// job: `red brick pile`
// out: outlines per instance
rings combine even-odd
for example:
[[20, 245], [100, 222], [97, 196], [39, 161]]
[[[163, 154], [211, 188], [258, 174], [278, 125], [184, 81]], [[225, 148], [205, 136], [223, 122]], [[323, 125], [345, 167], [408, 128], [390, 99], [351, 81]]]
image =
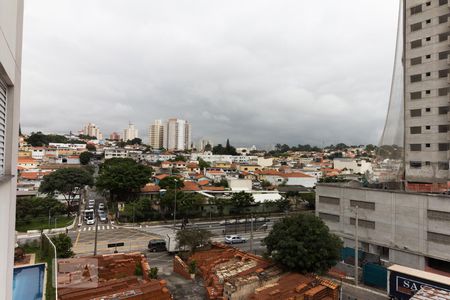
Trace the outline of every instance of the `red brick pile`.
[[188, 269], [188, 267], [186, 264], [180, 257], [176, 256], [175, 256], [173, 260], [173, 271], [181, 276], [186, 279], [191, 279]]

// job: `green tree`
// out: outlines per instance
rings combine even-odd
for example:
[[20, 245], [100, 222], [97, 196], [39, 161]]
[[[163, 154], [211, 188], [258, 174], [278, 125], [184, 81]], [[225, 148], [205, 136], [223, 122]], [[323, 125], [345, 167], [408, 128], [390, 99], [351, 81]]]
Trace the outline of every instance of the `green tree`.
[[313, 209], [315, 209], [315, 193], [313, 192], [311, 193], [304, 193], [300, 194], [300, 198], [308, 203], [308, 208]]
[[236, 149], [232, 146], [231, 145], [229, 139], [227, 139], [225, 148], [222, 144], [219, 144], [212, 149], [213, 154], [224, 155], [237, 155]]
[[215, 182], [213, 185], [217, 187], [223, 187], [227, 188], [229, 187], [227, 179], [223, 178], [218, 182]]
[[261, 183], [261, 185], [263, 188], [267, 188], [271, 186], [272, 185], [269, 181], [265, 180], [264, 179]]
[[140, 189], [150, 182], [152, 172], [152, 168], [136, 163], [132, 158], [113, 158], [107, 160], [101, 165], [96, 185], [100, 190], [109, 191], [111, 202], [122, 201], [129, 202], [136, 194], [140, 192]]
[[80, 194], [82, 189], [86, 186], [93, 186], [94, 182], [93, 176], [86, 171], [82, 169], [78, 168], [63, 168], [55, 171], [45, 176], [39, 188], [39, 192], [47, 194], [53, 196], [57, 193], [62, 194], [67, 203], [67, 215], [69, 216], [71, 211], [73, 207], [73, 202], [76, 196]]
[[82, 165], [86, 165], [89, 164], [90, 161], [94, 155], [92, 155], [94, 154], [88, 151], [85, 151], [80, 154], [80, 162]]
[[52, 216], [62, 214], [66, 212], [66, 208], [64, 204], [55, 199], [51, 197], [44, 197], [46, 198], [38, 197], [29, 197], [25, 198], [17, 198], [16, 205], [16, 219], [22, 221], [28, 218], [48, 217], [49, 213]]
[[285, 218], [275, 224], [273, 228], [267, 237], [263, 241], [267, 248], [267, 255], [290, 270], [302, 273], [317, 273], [322, 274], [326, 272], [340, 260], [340, 250], [342, 247], [342, 241], [335, 235], [330, 233], [329, 229], [321, 219], [311, 214], [300, 214], [295, 216]]
[[141, 145], [142, 143], [142, 139], [138, 138], [135, 138], [131, 140], [127, 140], [126, 143], [126, 144], [131, 145]]
[[180, 248], [184, 248], [185, 247], [189, 248], [192, 253], [196, 251], [196, 249], [209, 243], [212, 235], [210, 231], [204, 229], [198, 228], [193, 228], [191, 229], [187, 229], [179, 230], [176, 235], [176, 240]]
[[238, 193], [234, 193], [231, 199], [231, 203], [237, 208], [239, 209], [243, 208], [247, 208], [253, 205], [254, 203], [254, 199], [252, 195], [253, 194], [247, 193], [244, 191], [242, 191]]
[[183, 182], [180, 178], [173, 176], [168, 176], [159, 181], [159, 185], [161, 189], [175, 189], [175, 185], [177, 189], [184, 187], [184, 183]]
[[149, 274], [148, 275], [150, 279], [157, 279], [158, 277], [158, 268], [156, 267], [151, 267], [149, 271]]
[[212, 148], [211, 143], [210, 145], [209, 143], [205, 145], [204, 150], [205, 151], [212, 151], [213, 146]]
[[198, 158], [198, 161], [200, 170], [202, 170], [206, 168], [210, 168], [211, 166], [212, 165], [201, 158]]
[[73, 256], [74, 254], [71, 248], [72, 248], [72, 242], [71, 238], [67, 235], [63, 233], [61, 233], [56, 236], [51, 238], [51, 239], [54, 244], [56, 248], [57, 256], [59, 258], [69, 258]]

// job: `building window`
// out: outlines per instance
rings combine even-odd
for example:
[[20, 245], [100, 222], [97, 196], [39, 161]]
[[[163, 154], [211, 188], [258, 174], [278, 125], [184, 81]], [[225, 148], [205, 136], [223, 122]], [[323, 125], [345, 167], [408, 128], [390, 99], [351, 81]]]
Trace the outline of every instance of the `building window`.
[[440, 6], [448, 4], [448, 0], [439, 0], [439, 4]]
[[431, 41], [431, 37], [426, 37], [426, 41]]
[[438, 131], [441, 133], [448, 132], [448, 125], [439, 125], [438, 127]]
[[426, 95], [430, 95], [431, 94], [431, 90], [427, 90], [425, 91]]
[[449, 235], [438, 233], [428, 231], [427, 234], [427, 240], [430, 241], [441, 244], [450, 245], [450, 235]]
[[410, 97], [412, 101], [413, 100], [421, 99], [421, 93], [420, 91], [418, 92], [414, 92], [410, 93]]
[[322, 220], [327, 221], [336, 222], [340, 222], [340, 216], [338, 215], [331, 214], [327, 213], [319, 212], [319, 216]]
[[410, 127], [410, 134], [420, 134], [422, 133], [421, 128], [421, 126], [412, 126], [414, 127]]
[[411, 15], [416, 14], [422, 12], [422, 5], [416, 5], [418, 6], [411, 7], [410, 10]]
[[319, 196], [319, 203], [330, 204], [334, 205], [338, 205], [340, 204], [340, 200], [339, 198], [323, 196]]
[[431, 24], [431, 19], [427, 19], [426, 22], [426, 24]]
[[0, 176], [4, 175], [5, 161], [5, 151], [6, 129], [6, 119], [7, 99], [7, 89], [6, 82], [5, 84], [1, 78], [0, 79]]
[[438, 37], [439, 42], [447, 41], [448, 39], [448, 37], [449, 33], [447, 32], [445, 33], [439, 34], [439, 39]]
[[426, 6], [430, 6], [431, 5], [431, 1], [427, 1], [429, 2], [426, 2]]
[[447, 162], [438, 162], [438, 169], [441, 170], [449, 170], [449, 163]]
[[446, 15], [439, 16], [439, 24], [445, 23], [449, 20], [448, 19], [449, 14], [444, 14]]
[[421, 109], [412, 109], [414, 110], [410, 110], [410, 116], [413, 117], [420, 117], [421, 115]]
[[431, 112], [431, 108], [428, 107], [426, 108], [425, 109], [426, 112]]
[[426, 125], [425, 128], [426, 130], [430, 130], [431, 128], [431, 126], [430, 125]]
[[430, 148], [431, 146], [431, 144], [430, 143], [426, 143], [425, 146], [426, 148]]
[[420, 22], [410, 25], [410, 28], [411, 32], [412, 32], [422, 29], [422, 22]]
[[[439, 220], [446, 221], [450, 221], [450, 212], [439, 211], [433, 210], [428, 210], [427, 213], [428, 219]], [[447, 164], [448, 166], [448, 163]]]
[[426, 78], [427, 77], [431, 76], [431, 72], [426, 72], [425, 76], [426, 74]]
[[421, 151], [421, 144], [410, 144], [410, 151]]
[[447, 96], [448, 94], [448, 88], [439, 88], [438, 91], [438, 95], [441, 96]]
[[426, 161], [425, 164], [426, 166], [430, 166], [431, 164], [431, 162], [430, 161]]
[[422, 163], [418, 161], [410, 161], [410, 167], [414, 169], [420, 169], [422, 165]]
[[420, 39], [418, 40], [412, 41], [411, 44], [411, 49], [413, 49], [418, 48], [422, 46], [422, 40]]
[[442, 51], [444, 52], [439, 52], [439, 60], [447, 59], [448, 57], [449, 51]]
[[[358, 225], [361, 227], [372, 229], [375, 229], [375, 223], [376, 222], [367, 220], [359, 219], [358, 220]], [[355, 218], [350, 218], [350, 225], [355, 225], [356, 221]]]
[[423, 63], [422, 62], [422, 57], [420, 56], [421, 57], [416, 57], [411, 59], [411, 65], [415, 65]]
[[422, 80], [422, 76], [421, 74], [417, 74], [415, 75], [411, 75], [410, 77], [410, 81], [411, 83], [418, 82]]
[[430, 59], [431, 57], [431, 55], [426, 55], [426, 59]]
[[445, 70], [440, 70], [439, 73], [439, 78], [447, 77], [448, 75], [449, 70], [447, 69], [443, 69]]
[[358, 206], [358, 208], [368, 209], [371, 210], [375, 210], [375, 203], [373, 202], [362, 201], [356, 200], [350, 200], [350, 205], [351, 207], [355, 207]]
[[448, 106], [441, 106], [443, 107], [439, 107], [439, 113], [440, 115], [445, 114], [447, 114], [449, 109]]
[[438, 150], [441, 151], [448, 151], [449, 147], [449, 144], [447, 143], [439, 143], [438, 146]]

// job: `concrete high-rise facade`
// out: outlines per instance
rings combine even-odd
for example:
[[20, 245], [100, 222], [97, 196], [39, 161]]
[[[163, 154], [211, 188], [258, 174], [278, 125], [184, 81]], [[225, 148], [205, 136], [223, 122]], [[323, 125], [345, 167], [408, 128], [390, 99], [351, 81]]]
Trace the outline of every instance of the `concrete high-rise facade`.
[[450, 12], [448, 0], [403, 0], [403, 39], [404, 95], [404, 117], [405, 175], [407, 183], [447, 183], [449, 176], [449, 84], [449, 37], [450, 33], [448, 19]]
[[101, 140], [103, 139], [103, 135], [100, 130], [96, 125], [92, 123], [87, 123], [89, 124], [84, 125], [83, 130], [83, 134], [89, 136], [94, 137], [99, 140]]
[[156, 120], [150, 125], [149, 130], [149, 145], [154, 149], [160, 149], [164, 147], [164, 125], [162, 121], [163, 120]]
[[124, 129], [123, 140], [124, 141], [132, 140], [136, 138], [138, 138], [138, 130], [133, 123], [129, 123], [128, 128]]
[[21, 70], [22, 50], [23, 0], [0, 0], [0, 45], [0, 238], [2, 242], [0, 249], [0, 299], [12, 299], [15, 237], [16, 194], [17, 164], [19, 133]]
[[191, 149], [191, 126], [188, 121], [174, 118], [168, 120], [164, 126], [164, 138], [163, 142], [164, 148], [171, 151], [174, 150], [182, 151]]

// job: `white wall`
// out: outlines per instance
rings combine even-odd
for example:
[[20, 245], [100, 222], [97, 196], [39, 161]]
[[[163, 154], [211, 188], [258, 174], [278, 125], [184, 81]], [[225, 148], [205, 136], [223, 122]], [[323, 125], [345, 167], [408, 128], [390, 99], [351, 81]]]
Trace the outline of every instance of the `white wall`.
[[0, 77], [8, 84], [7, 97], [7, 121], [5, 151], [5, 176], [0, 176], [0, 239], [2, 242], [2, 247], [0, 247], [0, 299], [12, 299], [12, 284], [15, 239], [15, 211], [17, 163], [19, 120], [21, 74], [22, 46], [23, 0], [0, 0], [0, 29], [3, 34], [0, 34]]

